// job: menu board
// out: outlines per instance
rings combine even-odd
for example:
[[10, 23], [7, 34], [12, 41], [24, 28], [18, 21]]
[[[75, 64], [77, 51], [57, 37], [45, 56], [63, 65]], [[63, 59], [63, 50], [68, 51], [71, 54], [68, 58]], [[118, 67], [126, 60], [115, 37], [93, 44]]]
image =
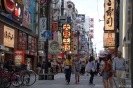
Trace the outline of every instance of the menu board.
[[19, 31], [19, 44], [18, 42], [19, 45], [18, 46], [20, 50], [25, 50], [26, 49], [27, 41], [27, 34], [21, 31]]

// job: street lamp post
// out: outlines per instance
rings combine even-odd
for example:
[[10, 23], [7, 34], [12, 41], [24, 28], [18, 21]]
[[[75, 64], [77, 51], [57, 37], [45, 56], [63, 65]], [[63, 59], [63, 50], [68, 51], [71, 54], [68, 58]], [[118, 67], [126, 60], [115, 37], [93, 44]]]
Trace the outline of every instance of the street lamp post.
[[[45, 54], [46, 59], [45, 57], [45, 64], [46, 62], [45, 67], [45, 72], [47, 75], [48, 71], [48, 39], [46, 39], [45, 46], [44, 45], [45, 49], [45, 51], [44, 49], [46, 56]], [[51, 0], [48, 0], [47, 7], [46, 6], [47, 10], [47, 15], [46, 13], [47, 21], [47, 30], [50, 30], [50, 6]], [[46, 76], [46, 78], [47, 78], [47, 77]]]
[[[133, 54], [131, 54], [131, 64], [130, 68], [131, 66], [131, 84], [132, 88], [133, 88]], [[133, 45], [132, 47], [133, 43], [133, 29], [132, 31], [133, 27], [133, 18], [132, 21], [132, 27], [131, 25], [132, 29], [131, 27], [131, 34], [132, 32], [131, 36], [132, 34], [131, 39], [131, 53], [133, 52]], [[133, 16], [133, 0], [132, 1], [132, 18]]]

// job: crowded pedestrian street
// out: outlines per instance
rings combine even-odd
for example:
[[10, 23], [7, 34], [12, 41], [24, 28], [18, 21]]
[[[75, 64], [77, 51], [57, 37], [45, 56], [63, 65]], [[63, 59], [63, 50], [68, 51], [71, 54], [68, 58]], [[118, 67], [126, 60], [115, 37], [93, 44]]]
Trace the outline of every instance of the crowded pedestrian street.
[[133, 88], [133, 36], [133, 0], [0, 0], [0, 88]]

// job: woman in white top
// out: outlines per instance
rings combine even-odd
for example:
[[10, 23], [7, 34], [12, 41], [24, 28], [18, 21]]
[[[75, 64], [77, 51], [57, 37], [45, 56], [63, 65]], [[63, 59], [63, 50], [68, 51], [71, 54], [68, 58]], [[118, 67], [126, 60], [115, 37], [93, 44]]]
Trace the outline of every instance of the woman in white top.
[[103, 77], [103, 82], [104, 88], [108, 88], [108, 73], [105, 69], [105, 56], [104, 51], [101, 51], [99, 56], [100, 64], [100, 70], [99, 74]]

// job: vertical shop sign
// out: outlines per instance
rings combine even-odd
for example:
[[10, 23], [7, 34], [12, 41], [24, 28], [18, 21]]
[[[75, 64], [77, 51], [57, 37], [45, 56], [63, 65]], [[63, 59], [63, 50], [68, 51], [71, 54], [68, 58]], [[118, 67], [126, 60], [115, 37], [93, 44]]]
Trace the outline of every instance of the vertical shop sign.
[[59, 23], [55, 22], [53, 24], [53, 31], [58, 31], [58, 24]]
[[46, 6], [42, 5], [40, 5], [40, 17], [46, 17], [46, 13], [47, 11]]
[[46, 30], [46, 26], [47, 28], [46, 24], [47, 20], [46, 17], [42, 17], [41, 19], [40, 17], [39, 24], [39, 30]]
[[70, 33], [71, 28], [70, 24], [64, 24], [63, 27], [63, 50], [65, 51], [69, 51], [71, 49], [70, 44], [71, 40], [70, 35], [71, 37], [71, 31]]
[[21, 31], [19, 31], [19, 44], [18, 42], [19, 45], [18, 46], [20, 50], [25, 50], [27, 45], [27, 34]]
[[104, 9], [105, 19], [104, 23], [106, 32], [107, 31], [112, 30], [114, 30], [114, 5], [115, 7], [114, 3], [115, 5], [115, 0], [105, 0], [105, 8]]

